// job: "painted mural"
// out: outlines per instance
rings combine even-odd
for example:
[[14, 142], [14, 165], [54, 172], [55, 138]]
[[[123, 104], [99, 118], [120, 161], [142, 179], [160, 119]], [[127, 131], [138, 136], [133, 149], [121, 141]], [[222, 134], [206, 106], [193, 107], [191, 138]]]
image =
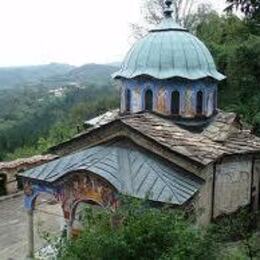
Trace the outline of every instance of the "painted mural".
[[[25, 205], [26, 210], [33, 210], [35, 206], [35, 202], [37, 198], [41, 193], [45, 193], [53, 195], [57, 202], [61, 205], [63, 212], [64, 218], [67, 223], [72, 226], [74, 220], [78, 205], [84, 203], [99, 206], [97, 207], [108, 209], [114, 211], [118, 206], [119, 202], [117, 194], [115, 188], [104, 180], [93, 174], [84, 172], [74, 172], [67, 177], [63, 179], [58, 183], [50, 188], [45, 185], [40, 185], [33, 184], [29, 181], [24, 181]], [[78, 235], [81, 230], [74, 230], [71, 226], [71, 232], [73, 236]]]
[[216, 101], [216, 97], [214, 94], [217, 90], [217, 85], [215, 81], [205, 80], [190, 81], [177, 79], [161, 81], [154, 79], [152, 80], [139, 78], [141, 79], [123, 80], [118, 82], [122, 90], [121, 99], [121, 112], [126, 113], [126, 91], [130, 90], [132, 97], [130, 106], [131, 108], [131, 112], [136, 113], [144, 110], [145, 106], [145, 99], [144, 97], [147, 89], [150, 89], [153, 93], [154, 98], [153, 103], [154, 111], [161, 114], [167, 115], [171, 116], [171, 99], [173, 91], [177, 91], [180, 95], [180, 105], [179, 110], [182, 117], [191, 119], [197, 116], [196, 111], [196, 105], [197, 94], [200, 90], [203, 94], [203, 100], [202, 115], [209, 117], [213, 115], [217, 106]]
[[101, 206], [101, 207], [115, 209], [118, 203], [115, 189], [110, 185], [103, 180], [93, 175], [78, 173], [73, 173], [72, 177], [65, 180], [62, 184], [63, 189], [59, 192], [57, 198], [62, 204], [65, 219], [73, 219], [74, 215], [77, 204], [81, 202], [90, 202], [95, 203]]

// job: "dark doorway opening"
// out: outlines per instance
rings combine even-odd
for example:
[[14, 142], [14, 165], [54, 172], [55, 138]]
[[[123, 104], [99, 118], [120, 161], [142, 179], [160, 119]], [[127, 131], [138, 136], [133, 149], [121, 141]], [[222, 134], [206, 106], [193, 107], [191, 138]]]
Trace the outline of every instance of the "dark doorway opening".
[[6, 187], [7, 183], [7, 178], [6, 174], [0, 173], [0, 196], [2, 196], [7, 195], [7, 191]]
[[173, 93], [172, 91], [171, 104], [171, 113], [174, 115], [179, 115], [180, 111], [180, 95], [178, 91], [174, 91]]
[[131, 92], [128, 88], [126, 91], [126, 112], [130, 112], [131, 110]]
[[153, 94], [152, 90], [147, 90], [145, 94], [145, 110], [150, 111], [154, 110], [153, 109]]
[[199, 91], [197, 94], [196, 111], [198, 115], [201, 115], [203, 111], [203, 95], [202, 91]]

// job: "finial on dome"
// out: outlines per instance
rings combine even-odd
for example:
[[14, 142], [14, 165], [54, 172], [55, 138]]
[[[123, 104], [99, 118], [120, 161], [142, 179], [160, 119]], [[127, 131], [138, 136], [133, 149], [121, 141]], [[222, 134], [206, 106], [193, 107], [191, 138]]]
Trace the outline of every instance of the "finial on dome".
[[165, 3], [166, 6], [164, 10], [164, 16], [167, 17], [172, 17], [173, 10], [172, 10], [171, 6], [173, 1], [171, 0], [166, 0]]

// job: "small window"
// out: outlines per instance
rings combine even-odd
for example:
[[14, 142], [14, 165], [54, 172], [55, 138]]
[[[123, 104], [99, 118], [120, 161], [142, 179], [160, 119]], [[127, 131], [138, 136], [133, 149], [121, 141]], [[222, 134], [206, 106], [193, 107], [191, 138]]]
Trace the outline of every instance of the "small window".
[[150, 111], [154, 110], [153, 109], [153, 92], [151, 90], [147, 90], [145, 94], [145, 110]]
[[197, 94], [197, 101], [196, 110], [197, 114], [201, 115], [203, 111], [203, 95], [202, 91], [199, 91]]
[[179, 115], [180, 109], [180, 95], [178, 91], [174, 91], [173, 93], [172, 91], [171, 104], [171, 113], [174, 115]]
[[213, 111], [216, 111], [217, 107], [217, 92], [215, 89], [213, 97]]
[[128, 88], [126, 91], [126, 112], [130, 112], [131, 108], [131, 92]]

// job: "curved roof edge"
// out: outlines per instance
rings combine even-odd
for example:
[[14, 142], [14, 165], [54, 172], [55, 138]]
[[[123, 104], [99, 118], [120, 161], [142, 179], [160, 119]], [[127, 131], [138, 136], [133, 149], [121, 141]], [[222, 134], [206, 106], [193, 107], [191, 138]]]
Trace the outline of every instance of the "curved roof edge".
[[137, 71], [133, 73], [129, 71], [125, 70], [126, 71], [119, 70], [119, 71], [112, 74], [112, 78], [115, 79], [125, 78], [126, 79], [133, 79], [142, 76], [146, 76], [151, 77], [157, 79], [163, 80], [175, 78], [182, 78], [190, 80], [196, 80], [208, 78], [212, 78], [218, 81], [222, 81], [222, 80], [226, 79], [226, 76], [217, 71], [210, 73], [205, 73], [205, 71], [195, 71], [187, 73], [183, 72], [184, 73], [179, 73], [175, 71], [162, 72], [160, 73], [149, 71], [143, 70], [145, 71]]

